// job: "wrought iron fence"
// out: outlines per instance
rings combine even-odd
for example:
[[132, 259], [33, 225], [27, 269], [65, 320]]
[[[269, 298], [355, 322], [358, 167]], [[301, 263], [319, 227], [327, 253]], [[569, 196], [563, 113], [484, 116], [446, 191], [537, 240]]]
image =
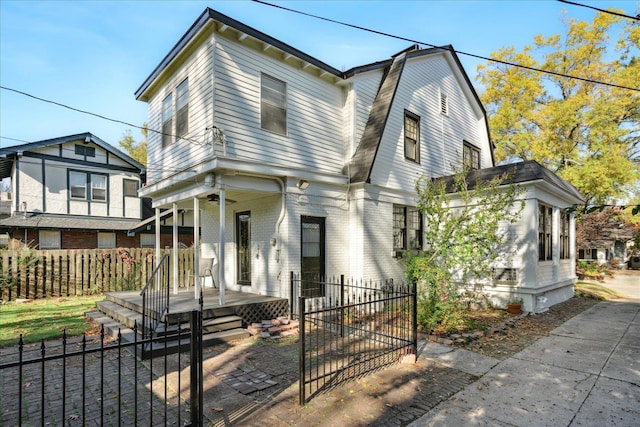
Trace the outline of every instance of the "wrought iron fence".
[[302, 406], [318, 393], [396, 363], [404, 356], [417, 353], [417, 299], [415, 286], [395, 283], [391, 281], [346, 282], [343, 275], [337, 280], [311, 281], [303, 280], [291, 273], [291, 295], [297, 298], [297, 307], [293, 312], [300, 322], [299, 357], [299, 401]]
[[[191, 339], [191, 351], [186, 354], [178, 353], [169, 358], [167, 350], [167, 341], [161, 342], [150, 338], [140, 339], [137, 326], [133, 330], [119, 331], [116, 339], [107, 338], [102, 327], [98, 337], [85, 336], [69, 338], [64, 334], [59, 344], [24, 345], [21, 336], [16, 352], [4, 355], [0, 365], [0, 426], [90, 424], [128, 426], [184, 425], [201, 426], [203, 421], [202, 410], [202, 350], [201, 346], [202, 322], [201, 311], [193, 311], [189, 330], [176, 325], [176, 339]], [[139, 357], [147, 345], [153, 354], [154, 347], [160, 348], [162, 356], [142, 361]], [[190, 377], [184, 378], [183, 371], [190, 366]]]

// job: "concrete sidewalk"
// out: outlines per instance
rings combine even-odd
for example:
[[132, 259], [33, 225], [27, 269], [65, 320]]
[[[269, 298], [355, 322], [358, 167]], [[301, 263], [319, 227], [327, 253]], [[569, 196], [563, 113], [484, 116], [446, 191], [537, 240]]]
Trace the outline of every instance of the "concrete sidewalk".
[[414, 426], [465, 426], [469, 425], [490, 426], [640, 426], [640, 298], [602, 302], [568, 321], [526, 349], [505, 360], [500, 361], [463, 350], [430, 343], [425, 345], [421, 357], [429, 358], [451, 367], [482, 376], [477, 380], [409, 425]]

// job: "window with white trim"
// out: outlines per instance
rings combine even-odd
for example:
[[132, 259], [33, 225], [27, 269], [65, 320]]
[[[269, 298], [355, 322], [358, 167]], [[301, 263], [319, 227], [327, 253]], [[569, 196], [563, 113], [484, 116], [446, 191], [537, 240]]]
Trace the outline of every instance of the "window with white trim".
[[38, 242], [39, 246], [39, 249], [61, 249], [61, 236], [60, 231], [54, 230], [39, 230], [39, 238]]
[[116, 232], [97, 232], [97, 245], [99, 249], [110, 249], [116, 247]]
[[86, 191], [87, 177], [85, 172], [81, 172], [69, 171], [69, 193], [71, 199], [77, 199], [86, 200]]
[[570, 213], [566, 212], [561, 212], [560, 219], [560, 230], [559, 241], [560, 249], [560, 259], [569, 259], [571, 254], [570, 253]]
[[102, 202], [107, 202], [108, 184], [108, 174], [73, 171], [69, 171], [69, 197], [73, 200], [86, 200]]
[[420, 161], [420, 117], [417, 115], [405, 109], [404, 120], [404, 144], [405, 158], [414, 162], [419, 163]]
[[171, 144], [173, 139], [172, 130], [173, 132], [173, 98], [172, 94], [168, 94], [162, 102], [162, 146], [165, 147]]
[[189, 98], [189, 93], [188, 78], [177, 86], [176, 91], [176, 108], [177, 112], [176, 117], [176, 137], [184, 137], [188, 132]]
[[287, 135], [287, 106], [286, 83], [265, 74], [261, 74], [261, 128], [267, 130], [283, 135]]

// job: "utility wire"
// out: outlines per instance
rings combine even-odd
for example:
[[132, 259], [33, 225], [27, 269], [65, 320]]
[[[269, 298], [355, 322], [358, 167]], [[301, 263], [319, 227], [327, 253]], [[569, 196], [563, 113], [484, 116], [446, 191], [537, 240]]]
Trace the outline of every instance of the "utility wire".
[[254, 2], [286, 11], [352, 28], [400, 40], [407, 41], [414, 44], [420, 44], [434, 48], [446, 50], [457, 54], [520, 68], [551, 75], [578, 80], [590, 83], [639, 92], [640, 88], [619, 85], [561, 73], [537, 68], [487, 57], [462, 51], [456, 50], [449, 46], [438, 46], [433, 44], [420, 41], [356, 25], [293, 9], [261, 0], [250, 0]]
[[0, 89], [13, 92], [25, 96], [47, 103], [62, 107], [70, 110], [96, 117], [109, 121], [121, 124], [142, 130], [146, 130], [165, 136], [169, 136], [173, 138], [184, 140], [195, 143], [199, 145], [203, 145], [200, 142], [189, 138], [179, 137], [177, 135], [166, 133], [149, 128], [144, 128], [144, 127], [120, 120], [108, 117], [95, 113], [73, 107], [54, 101], [42, 98], [19, 90], [0, 85]]
[[634, 17], [629, 15], [624, 14], [609, 10], [603, 9], [588, 5], [570, 1], [566, 0], [556, 0], [559, 2], [563, 3], [577, 6], [587, 8], [601, 12], [622, 17], [633, 20], [638, 21], [640, 20], [640, 15]]

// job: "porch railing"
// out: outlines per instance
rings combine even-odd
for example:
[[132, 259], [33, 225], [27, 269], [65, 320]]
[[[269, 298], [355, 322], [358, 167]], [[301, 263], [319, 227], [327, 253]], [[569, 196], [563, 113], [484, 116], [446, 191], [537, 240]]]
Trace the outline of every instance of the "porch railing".
[[170, 278], [170, 259], [167, 253], [162, 258], [143, 288], [140, 293], [142, 297], [142, 323], [141, 327], [143, 339], [153, 337], [159, 324], [164, 321], [166, 316], [169, 312]]

